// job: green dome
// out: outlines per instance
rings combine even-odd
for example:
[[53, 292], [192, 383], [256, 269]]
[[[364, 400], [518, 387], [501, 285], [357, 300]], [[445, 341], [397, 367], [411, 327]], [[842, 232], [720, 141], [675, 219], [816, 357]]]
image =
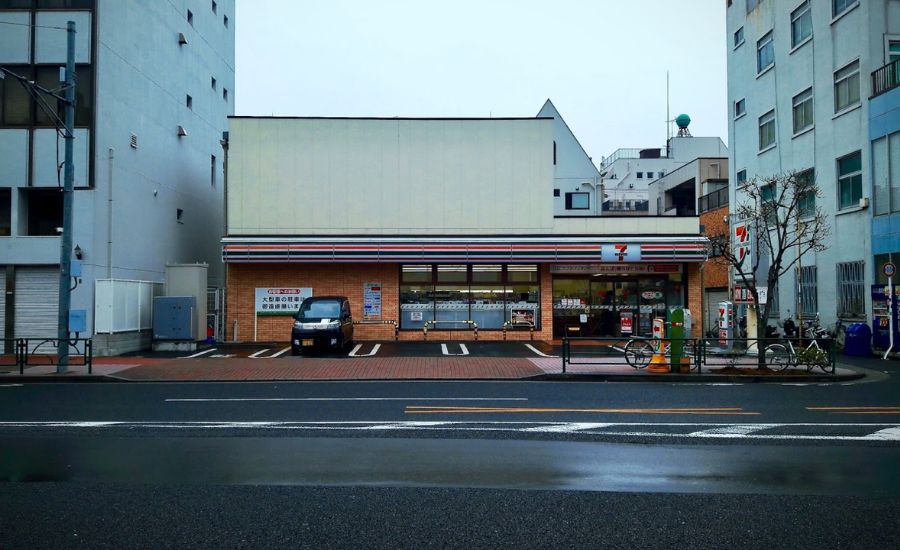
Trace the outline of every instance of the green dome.
[[678, 127], [682, 129], [687, 128], [691, 122], [691, 118], [686, 114], [681, 114], [676, 117], [675, 121]]

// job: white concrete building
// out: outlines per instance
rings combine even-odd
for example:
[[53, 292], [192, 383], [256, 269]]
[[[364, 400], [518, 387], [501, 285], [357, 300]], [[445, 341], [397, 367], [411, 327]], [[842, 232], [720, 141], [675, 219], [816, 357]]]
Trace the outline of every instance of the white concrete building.
[[[699, 158], [709, 158], [727, 156], [727, 148], [719, 137], [703, 137], [677, 136], [670, 139], [668, 147], [658, 148], [625, 148], [617, 150], [602, 160], [600, 172], [601, 184], [604, 195], [602, 212], [607, 214], [624, 215], [646, 215], [651, 212], [656, 213], [655, 206], [651, 208], [649, 187], [650, 183], [680, 167]], [[696, 216], [696, 208], [686, 208], [676, 214]]]
[[[173, 0], [161, 3], [131, 0], [21, 0], [0, 2], [0, 67], [51, 88], [58, 88], [59, 68], [66, 60], [66, 21], [77, 23], [76, 54], [77, 102], [75, 153], [74, 239], [84, 271], [72, 295], [72, 309], [86, 311], [86, 336], [95, 335], [95, 282], [103, 278], [162, 283], [167, 263], [207, 262], [212, 285], [222, 285], [223, 272], [218, 241], [224, 231], [223, 206], [224, 184], [222, 138], [234, 105], [234, 0]], [[57, 302], [62, 204], [58, 170], [63, 148], [53, 124], [16, 79], [10, 76], [0, 81], [0, 339], [56, 337]], [[141, 328], [148, 328], [148, 299], [153, 285], [144, 285], [142, 306], [117, 304], [115, 314], [97, 305], [105, 334], [95, 338], [95, 353], [132, 346]]]
[[900, 41], [900, 0], [817, 0], [813, 1], [729, 0], [727, 11], [728, 96], [731, 119], [729, 133], [731, 182], [731, 204], [740, 199], [740, 186], [756, 177], [809, 170], [825, 196], [816, 204], [824, 209], [832, 231], [827, 250], [805, 258], [803, 272], [780, 280], [775, 304], [781, 317], [796, 315], [799, 293], [802, 298], [802, 315], [820, 314], [823, 323], [833, 323], [838, 316], [846, 320], [864, 320], [872, 310], [868, 289], [873, 280], [870, 200], [872, 196], [871, 149], [869, 135], [869, 99], [873, 94], [871, 74], [887, 62], [890, 49]]

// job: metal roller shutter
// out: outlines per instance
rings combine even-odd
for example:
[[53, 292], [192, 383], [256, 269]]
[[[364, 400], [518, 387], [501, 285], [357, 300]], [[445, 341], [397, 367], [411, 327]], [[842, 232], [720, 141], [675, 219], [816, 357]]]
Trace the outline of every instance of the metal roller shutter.
[[[15, 321], [14, 326], [16, 338], [23, 338], [44, 339], [57, 337], [58, 313], [58, 295], [59, 273], [58, 267], [51, 268], [20, 268], [16, 270], [15, 305]], [[45, 349], [46, 345], [40, 348]]]
[[0, 354], [5, 354], [5, 318], [6, 296], [6, 275], [5, 266], [0, 266]]

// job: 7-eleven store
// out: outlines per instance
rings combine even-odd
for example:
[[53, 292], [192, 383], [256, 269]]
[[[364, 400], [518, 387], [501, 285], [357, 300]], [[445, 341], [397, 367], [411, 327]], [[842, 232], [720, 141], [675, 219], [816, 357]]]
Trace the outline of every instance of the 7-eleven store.
[[[472, 323], [478, 326], [478, 339], [557, 340], [565, 334], [588, 336], [622, 336], [649, 334], [653, 317], [665, 317], [666, 311], [681, 306], [700, 312], [700, 266], [706, 258], [705, 239], [698, 236], [668, 236], [610, 237], [553, 235], [540, 237], [483, 235], [444, 237], [259, 237], [237, 236], [223, 238], [223, 256], [228, 272], [228, 339], [236, 341], [285, 341], [289, 337], [293, 315], [301, 298], [308, 295], [343, 295], [350, 298], [354, 320], [397, 322], [400, 340], [421, 340], [427, 322], [429, 338], [472, 340]], [[363, 324], [356, 327], [357, 340], [388, 340], [394, 337], [394, 325]], [[700, 323], [695, 321], [694, 334], [701, 334]]]

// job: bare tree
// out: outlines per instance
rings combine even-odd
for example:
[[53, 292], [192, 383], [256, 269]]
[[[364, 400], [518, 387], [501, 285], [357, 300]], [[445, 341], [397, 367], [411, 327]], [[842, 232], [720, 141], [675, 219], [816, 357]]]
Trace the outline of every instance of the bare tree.
[[[771, 292], [775, 291], [782, 276], [789, 273], [810, 253], [825, 250], [830, 230], [825, 214], [817, 204], [822, 195], [812, 176], [812, 171], [788, 173], [764, 178], [757, 177], [737, 189], [736, 204], [731, 206], [732, 228], [728, 235], [711, 238], [712, 244], [718, 247], [721, 255], [719, 259], [730, 267], [734, 274], [735, 283], [747, 289], [755, 304], [759, 304], [759, 289], [764, 286]], [[758, 327], [761, 332], [767, 327], [772, 300], [768, 299], [766, 304], [758, 308]], [[765, 354], [759, 349], [759, 368], [765, 368]], [[762, 258], [767, 258], [767, 269], [763, 264], [762, 274], [760, 268]]]

